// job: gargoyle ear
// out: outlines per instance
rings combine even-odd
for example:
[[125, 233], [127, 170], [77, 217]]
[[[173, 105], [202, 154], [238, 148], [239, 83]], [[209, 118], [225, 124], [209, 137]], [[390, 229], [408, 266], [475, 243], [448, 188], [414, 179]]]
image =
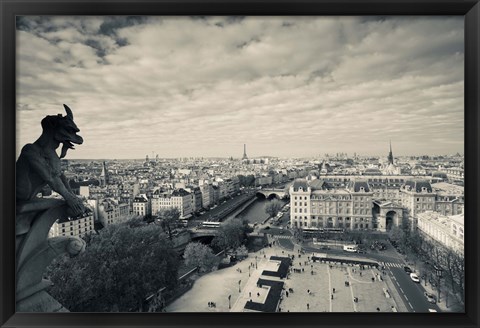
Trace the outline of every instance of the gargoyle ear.
[[67, 114], [66, 117], [71, 118], [69, 119], [73, 120], [73, 114], [71, 110], [67, 105], [63, 104], [64, 107]]

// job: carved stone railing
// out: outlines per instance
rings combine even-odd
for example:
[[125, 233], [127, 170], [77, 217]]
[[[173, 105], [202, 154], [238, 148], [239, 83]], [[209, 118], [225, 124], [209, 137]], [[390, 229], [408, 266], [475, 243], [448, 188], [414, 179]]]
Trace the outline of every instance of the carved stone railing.
[[65, 201], [56, 199], [37, 199], [17, 204], [16, 225], [16, 312], [69, 312], [46, 291], [53, 284], [48, 280], [43, 278], [47, 266], [57, 257], [63, 254], [75, 256], [84, 251], [86, 242], [75, 236], [49, 238], [49, 231], [58, 218], [64, 220], [68, 218], [69, 208]]

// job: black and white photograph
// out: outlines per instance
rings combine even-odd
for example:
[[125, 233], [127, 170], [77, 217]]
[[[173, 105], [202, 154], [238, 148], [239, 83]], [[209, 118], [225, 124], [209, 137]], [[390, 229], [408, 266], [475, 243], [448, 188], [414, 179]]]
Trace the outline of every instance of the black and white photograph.
[[57, 16], [17, 16], [16, 21], [16, 191], [15, 244], [17, 312], [271, 313], [427, 313], [465, 313], [464, 211], [465, 207], [465, 17], [455, 16]]

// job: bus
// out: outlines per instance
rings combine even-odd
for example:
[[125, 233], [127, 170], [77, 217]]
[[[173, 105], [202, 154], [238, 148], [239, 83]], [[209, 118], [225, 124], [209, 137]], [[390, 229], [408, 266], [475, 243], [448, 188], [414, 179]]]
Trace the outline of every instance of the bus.
[[205, 221], [206, 222], [202, 222], [201, 226], [207, 228], [219, 228], [221, 224], [221, 222], [217, 222]]
[[343, 248], [344, 251], [351, 252], [357, 252], [358, 250], [358, 246], [356, 245], [344, 245]]
[[318, 233], [322, 234], [323, 233], [328, 233], [339, 234], [344, 233], [345, 230], [342, 228], [315, 228], [311, 227], [313, 228], [302, 228], [303, 232], [308, 233]]

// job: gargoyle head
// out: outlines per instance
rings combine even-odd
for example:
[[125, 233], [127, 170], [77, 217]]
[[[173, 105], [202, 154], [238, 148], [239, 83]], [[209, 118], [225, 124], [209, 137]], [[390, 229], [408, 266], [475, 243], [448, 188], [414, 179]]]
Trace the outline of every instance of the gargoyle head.
[[63, 144], [61, 152], [60, 158], [64, 158], [66, 155], [68, 149], [74, 149], [74, 144], [83, 144], [83, 138], [76, 133], [80, 131], [76, 125], [73, 120], [73, 114], [71, 110], [68, 106], [64, 104], [64, 107], [67, 114], [65, 117], [60, 114], [56, 116], [48, 116], [44, 118], [41, 122], [42, 127], [45, 133], [53, 133], [53, 138], [58, 142]]

